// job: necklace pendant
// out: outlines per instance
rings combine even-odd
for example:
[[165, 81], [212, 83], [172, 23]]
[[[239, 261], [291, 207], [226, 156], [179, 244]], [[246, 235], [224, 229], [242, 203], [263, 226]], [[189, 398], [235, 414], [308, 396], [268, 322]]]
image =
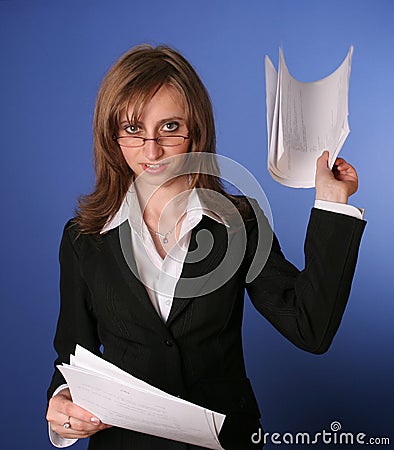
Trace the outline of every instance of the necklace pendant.
[[167, 244], [168, 242], [168, 240], [166, 236], [165, 236], [162, 241], [164, 243], [162, 244]]

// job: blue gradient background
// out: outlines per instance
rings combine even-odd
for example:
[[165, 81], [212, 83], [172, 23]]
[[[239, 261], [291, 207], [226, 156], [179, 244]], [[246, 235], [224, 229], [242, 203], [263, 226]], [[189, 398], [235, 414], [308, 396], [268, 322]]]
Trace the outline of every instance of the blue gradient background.
[[[350, 134], [341, 153], [359, 169], [360, 189], [351, 202], [366, 209], [367, 224], [349, 304], [340, 329], [329, 352], [322, 356], [309, 355], [293, 347], [247, 304], [244, 333], [248, 371], [257, 394], [267, 432], [316, 432], [329, 429], [331, 421], [341, 421], [343, 431], [364, 432], [369, 436], [390, 436], [393, 430], [393, 311], [393, 246], [394, 86], [394, 4], [391, 0], [271, 1], [260, 0], [144, 2], [115, 0], [72, 0], [68, 1], [0, 1], [1, 90], [0, 127], [2, 213], [1, 218], [1, 313], [0, 320], [2, 403], [0, 411], [1, 449], [50, 449], [45, 422], [46, 389], [50, 379], [54, 354], [52, 343], [58, 309], [58, 246], [63, 225], [72, 214], [77, 195], [90, 191], [94, 179], [91, 164], [91, 124], [96, 91], [105, 72], [121, 54], [136, 43], [166, 43], [179, 49], [196, 67], [212, 96], [217, 123], [218, 151], [246, 166], [262, 184], [271, 204], [276, 232], [287, 257], [301, 268], [303, 263], [303, 240], [314, 191], [290, 189], [273, 182], [266, 169], [266, 144], [264, 54], [268, 54], [277, 66], [279, 45], [283, 47], [290, 71], [298, 80], [311, 81], [328, 75], [341, 63], [351, 43], [355, 46], [350, 87]], [[72, 448], [86, 448], [86, 442], [80, 442]], [[286, 448], [270, 444], [268, 448]], [[313, 448], [329, 448], [322, 444]]]

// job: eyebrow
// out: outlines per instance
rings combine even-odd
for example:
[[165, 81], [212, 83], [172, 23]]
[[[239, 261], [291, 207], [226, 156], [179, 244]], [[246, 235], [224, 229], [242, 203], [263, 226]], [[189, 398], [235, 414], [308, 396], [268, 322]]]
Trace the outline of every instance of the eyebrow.
[[[186, 122], [186, 120], [184, 117], [176, 116], [170, 116], [172, 117], [165, 118], [160, 120], [156, 125], [162, 125], [165, 123], [173, 121], [180, 121]], [[121, 125], [120, 126], [133, 124], [133, 123], [127, 120], [122, 120], [119, 125]], [[143, 123], [138, 121], [138, 122], [135, 124], [140, 125]]]

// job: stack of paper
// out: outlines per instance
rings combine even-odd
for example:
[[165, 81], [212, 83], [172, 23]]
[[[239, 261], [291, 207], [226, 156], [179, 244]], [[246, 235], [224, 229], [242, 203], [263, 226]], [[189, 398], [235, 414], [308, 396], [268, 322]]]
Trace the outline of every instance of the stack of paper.
[[188, 443], [212, 449], [223, 450], [218, 439], [218, 435], [223, 424], [225, 416], [170, 395], [136, 378], [104, 360], [94, 355], [82, 347], [77, 345], [75, 355], [70, 355], [70, 364], [64, 364], [58, 367], [66, 380], [74, 403], [89, 411], [104, 423], [111, 425]]
[[349, 132], [348, 117], [348, 92], [353, 46], [348, 53], [342, 64], [330, 76], [318, 81], [305, 83], [298, 81], [291, 76], [287, 68], [282, 50], [279, 55], [279, 68], [277, 73], [269, 57], [265, 57], [268, 148], [268, 169], [272, 177], [280, 183], [290, 187], [306, 188], [315, 186], [315, 175], [316, 161], [325, 149], [330, 153], [329, 163], [331, 168], [335, 161]]

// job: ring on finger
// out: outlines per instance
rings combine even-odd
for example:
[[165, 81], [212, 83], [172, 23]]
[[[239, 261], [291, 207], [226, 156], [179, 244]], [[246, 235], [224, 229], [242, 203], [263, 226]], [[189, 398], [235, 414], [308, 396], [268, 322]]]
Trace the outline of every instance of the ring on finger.
[[68, 415], [66, 422], [64, 422], [63, 427], [66, 429], [71, 429], [71, 425], [70, 421], [71, 417], [69, 416]]

